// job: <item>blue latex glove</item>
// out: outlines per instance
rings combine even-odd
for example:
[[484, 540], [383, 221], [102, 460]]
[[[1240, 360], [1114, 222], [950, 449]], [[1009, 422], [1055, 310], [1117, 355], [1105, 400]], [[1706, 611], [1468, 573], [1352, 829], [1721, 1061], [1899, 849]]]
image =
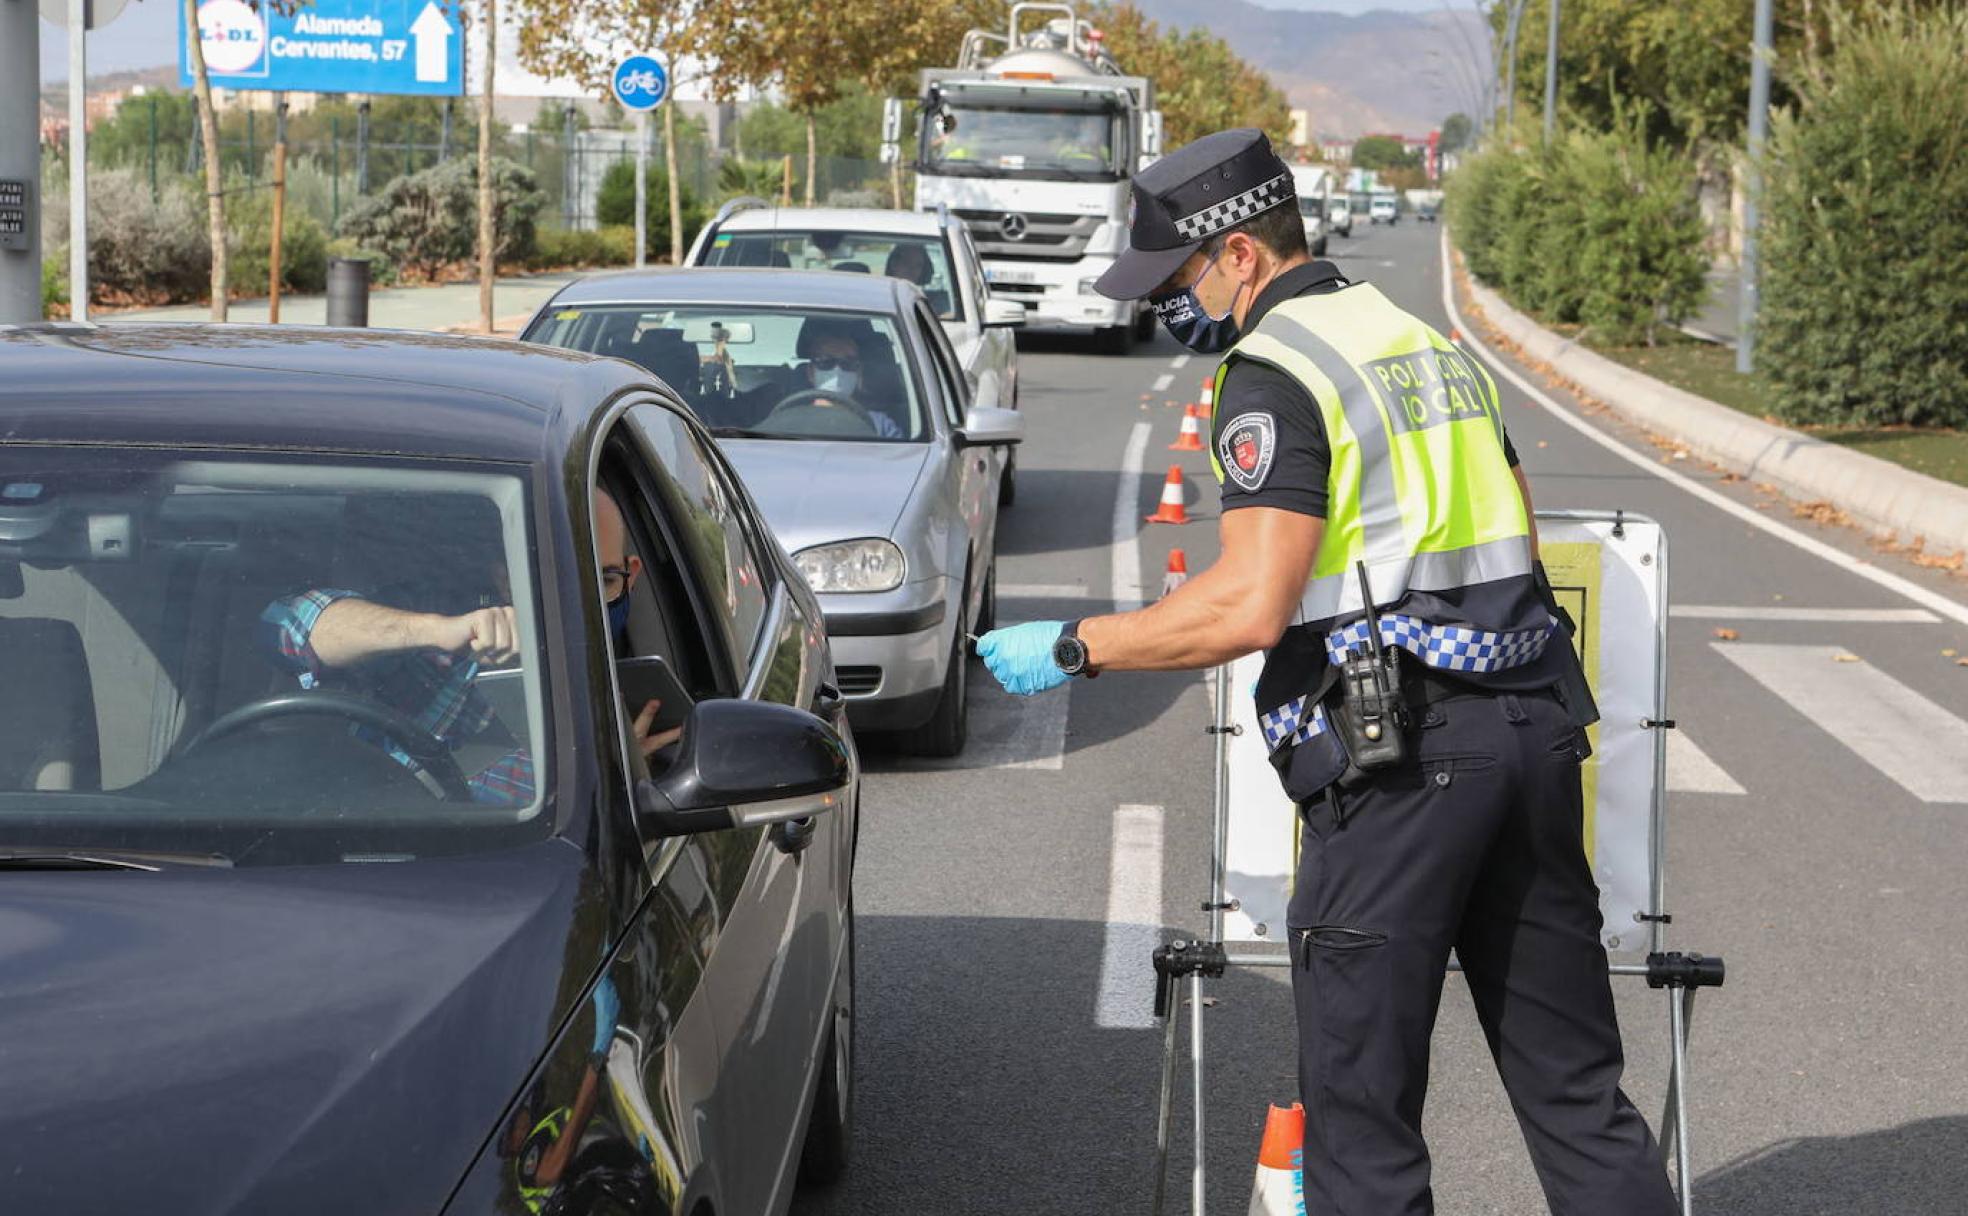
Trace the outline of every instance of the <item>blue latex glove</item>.
[[1019, 695], [1035, 695], [1066, 683], [1070, 678], [1053, 660], [1053, 647], [1065, 628], [1064, 622], [1042, 620], [990, 631], [978, 640], [977, 651], [991, 673], [1008, 692]]
[[620, 1016], [620, 1001], [611, 977], [604, 977], [594, 991], [592, 1000], [595, 1007], [595, 1032], [593, 1055], [604, 1058], [613, 1039]]

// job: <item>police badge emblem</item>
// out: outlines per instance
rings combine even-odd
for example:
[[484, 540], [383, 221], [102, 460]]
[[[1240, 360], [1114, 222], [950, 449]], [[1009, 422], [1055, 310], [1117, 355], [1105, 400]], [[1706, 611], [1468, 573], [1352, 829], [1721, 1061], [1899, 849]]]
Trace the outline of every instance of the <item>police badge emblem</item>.
[[1218, 444], [1220, 462], [1228, 478], [1244, 492], [1254, 492], [1264, 484], [1275, 458], [1276, 432], [1274, 419], [1269, 413], [1252, 412], [1237, 416], [1221, 429]]

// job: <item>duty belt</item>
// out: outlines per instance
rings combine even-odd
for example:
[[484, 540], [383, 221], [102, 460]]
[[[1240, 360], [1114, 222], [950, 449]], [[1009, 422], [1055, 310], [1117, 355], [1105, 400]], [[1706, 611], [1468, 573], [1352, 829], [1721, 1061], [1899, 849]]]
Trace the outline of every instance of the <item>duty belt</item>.
[[[1404, 614], [1384, 614], [1380, 619], [1382, 644], [1403, 649], [1423, 665], [1424, 677], [1418, 687], [1425, 704], [1482, 689], [1448, 680], [1427, 678], [1438, 672], [1448, 676], [1493, 674], [1538, 660], [1559, 623], [1553, 618], [1546, 627], [1514, 631], [1492, 631], [1463, 626], [1435, 625]], [[1325, 709], [1308, 694], [1259, 714], [1259, 724], [1269, 752], [1304, 743], [1329, 731]], [[1326, 634], [1327, 657], [1335, 666], [1341, 663], [1349, 651], [1367, 647], [1367, 626], [1364, 619]]]

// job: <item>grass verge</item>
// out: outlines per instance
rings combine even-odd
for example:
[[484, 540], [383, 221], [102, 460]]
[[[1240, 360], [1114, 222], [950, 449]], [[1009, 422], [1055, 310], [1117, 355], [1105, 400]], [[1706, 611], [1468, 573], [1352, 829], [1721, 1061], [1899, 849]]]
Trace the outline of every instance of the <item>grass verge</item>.
[[[1672, 333], [1657, 347], [1594, 348], [1601, 354], [1635, 370], [1722, 405], [1776, 423], [1766, 404], [1774, 390], [1763, 377], [1735, 372], [1733, 349]], [[1857, 428], [1796, 427], [1824, 441], [1848, 447], [1950, 483], [1968, 486], [1968, 432], [1912, 427]]]

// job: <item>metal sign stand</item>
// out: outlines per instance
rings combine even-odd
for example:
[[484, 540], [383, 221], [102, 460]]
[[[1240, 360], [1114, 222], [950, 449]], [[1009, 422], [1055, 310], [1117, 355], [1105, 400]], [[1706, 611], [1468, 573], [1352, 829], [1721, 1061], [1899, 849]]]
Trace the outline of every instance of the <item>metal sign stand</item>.
[[[1177, 986], [1186, 980], [1193, 1123], [1192, 1216], [1206, 1213], [1205, 1065], [1203, 980], [1221, 977], [1229, 966], [1279, 968], [1292, 966], [1288, 951], [1229, 950], [1224, 943], [1224, 913], [1231, 909], [1226, 888], [1229, 787], [1226, 739], [1243, 731], [1231, 712], [1229, 666], [1216, 669], [1213, 720], [1206, 729], [1216, 744], [1210, 895], [1202, 910], [1209, 914], [1209, 936], [1202, 941], [1174, 940], [1154, 951], [1152, 961], [1157, 980], [1155, 1013], [1164, 1020], [1154, 1216], [1164, 1213], [1177, 1056]], [[1693, 1216], [1692, 1173], [1687, 1096], [1689, 1069], [1687, 1046], [1697, 989], [1722, 986], [1725, 974], [1722, 958], [1667, 950], [1666, 927], [1674, 918], [1664, 911], [1666, 749], [1664, 732], [1676, 725], [1667, 715], [1667, 583], [1666, 542], [1663, 534], [1655, 616], [1657, 640], [1652, 716], [1639, 725], [1652, 731], [1654, 775], [1649, 840], [1651, 890], [1648, 910], [1649, 950], [1644, 963], [1608, 964], [1611, 975], [1644, 978], [1650, 988], [1667, 991], [1671, 1056], [1667, 1096], [1660, 1124], [1663, 1151], [1673, 1151], [1681, 1216]], [[1624, 512], [1538, 511], [1537, 519], [1611, 522], [1617, 537], [1622, 520], [1641, 518]]]

